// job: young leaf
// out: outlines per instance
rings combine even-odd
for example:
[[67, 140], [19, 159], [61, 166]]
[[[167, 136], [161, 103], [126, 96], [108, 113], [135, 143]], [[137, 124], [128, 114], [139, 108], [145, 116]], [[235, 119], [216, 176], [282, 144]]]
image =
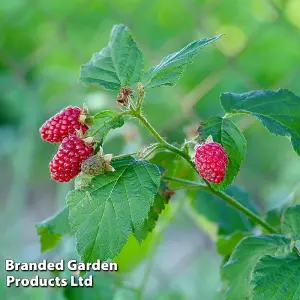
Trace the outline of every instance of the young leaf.
[[175, 85], [184, 71], [187, 65], [193, 61], [193, 59], [198, 53], [201, 48], [218, 39], [223, 35], [219, 35], [212, 38], [206, 39], [201, 39], [193, 42], [189, 44], [179, 51], [169, 55], [163, 58], [159, 64], [153, 67], [145, 74], [145, 78], [143, 81], [146, 88], [150, 88], [162, 86], [171, 86]]
[[80, 81], [87, 84], [92, 83], [98, 84], [104, 88], [111, 90], [119, 90], [121, 86], [129, 85], [140, 81], [143, 70], [143, 56], [127, 27], [121, 24], [122, 25], [115, 25], [112, 30], [109, 45], [101, 50], [100, 52], [93, 54], [91, 60], [86, 64], [81, 66], [80, 73]]
[[44, 221], [37, 224], [36, 225], [37, 232], [40, 237], [41, 253], [46, 252], [44, 251], [50, 250], [56, 246], [62, 237], [62, 236], [67, 234], [71, 234], [71, 229], [69, 225], [68, 218], [68, 210], [66, 207], [55, 215]]
[[[232, 233], [236, 231], [250, 231], [253, 227], [253, 225], [245, 216], [226, 204], [218, 197], [208, 192], [202, 190], [198, 190], [194, 196], [195, 191], [191, 191], [189, 195], [192, 195], [192, 205], [197, 212], [207, 218], [208, 220], [217, 224], [219, 228], [219, 233], [227, 235]], [[248, 193], [238, 187], [234, 186], [230, 186], [230, 187], [226, 189], [226, 193], [234, 197], [244, 205], [256, 213], [257, 210], [253, 202], [249, 197]]]
[[122, 127], [124, 124], [124, 120], [122, 116], [117, 111], [111, 110], [105, 110], [98, 113], [94, 116], [93, 122], [94, 122], [89, 128], [89, 129], [85, 135], [88, 136], [92, 136], [94, 137], [102, 144], [106, 136], [109, 132], [110, 130]]
[[142, 227], [152, 205], [160, 183], [160, 172], [157, 166], [151, 164], [145, 161], [138, 161], [131, 157], [117, 160], [112, 163], [116, 171], [97, 176], [92, 179], [89, 185], [73, 191], [69, 192], [67, 196], [67, 203], [70, 213], [69, 219], [71, 227], [76, 235], [78, 252], [84, 262], [93, 262], [98, 259], [105, 260], [109, 258], [114, 258], [120, 251], [125, 244], [130, 234]]
[[261, 299], [268, 300], [293, 300], [300, 299], [300, 257], [295, 253], [289, 253], [280, 257], [275, 257], [267, 255], [262, 258], [255, 267], [252, 276], [252, 284], [254, 285], [253, 294], [253, 300], [257, 300]]
[[223, 267], [222, 272], [222, 276], [227, 288], [226, 295], [226, 299], [235, 300], [250, 299], [251, 292], [253, 287], [250, 282], [250, 277], [253, 270], [258, 261], [265, 255], [279, 256], [290, 252], [290, 240], [280, 235], [265, 235], [261, 236], [253, 236], [247, 237], [240, 241], [227, 263]]
[[135, 231], [134, 234], [135, 237], [138, 241], [140, 243], [147, 238], [148, 235], [154, 228], [161, 212], [165, 209], [165, 204], [167, 204], [170, 198], [174, 192], [168, 188], [168, 187], [164, 181], [161, 181], [159, 190], [158, 191], [155, 197], [154, 203], [153, 204], [148, 214], [148, 218], [145, 221], [142, 227]]
[[281, 89], [277, 91], [265, 90], [267, 91], [253, 91], [241, 94], [227, 93], [221, 94], [221, 99], [222, 105], [226, 112], [231, 114], [244, 113], [251, 114], [260, 120], [264, 126], [268, 129], [270, 133], [277, 135], [290, 137], [293, 146], [298, 155], [300, 155], [300, 98], [290, 91], [286, 89]]
[[201, 138], [205, 139], [211, 135], [214, 141], [220, 143], [225, 149], [228, 155], [229, 162], [227, 166], [226, 173], [224, 180], [219, 184], [210, 184], [216, 190], [222, 190], [226, 188], [231, 183], [238, 173], [242, 162], [245, 158], [246, 151], [247, 145], [246, 140], [244, 136], [240, 130], [235, 125], [232, 121], [226, 118], [216, 117], [212, 117], [207, 120], [199, 127], [198, 131]]
[[296, 240], [300, 239], [300, 205], [295, 205], [297, 206], [291, 206], [286, 209], [283, 214], [282, 231], [283, 233], [291, 238]]

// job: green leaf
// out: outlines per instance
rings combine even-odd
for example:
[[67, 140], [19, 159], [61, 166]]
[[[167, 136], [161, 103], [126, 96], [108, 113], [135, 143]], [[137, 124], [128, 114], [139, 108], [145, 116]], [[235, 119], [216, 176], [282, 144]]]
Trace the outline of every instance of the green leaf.
[[135, 237], [139, 242], [140, 243], [147, 238], [148, 235], [154, 228], [161, 212], [165, 209], [165, 204], [167, 204], [173, 192], [168, 187], [164, 181], [161, 181], [159, 190], [158, 191], [155, 197], [154, 203], [153, 204], [148, 214], [148, 218], [145, 221], [142, 227], [135, 231], [134, 234]]
[[93, 287], [77, 287], [75, 288], [69, 285], [64, 289], [64, 295], [66, 299], [71, 300], [81, 300], [85, 299], [92, 300], [109, 300], [113, 299], [118, 287], [113, 276], [108, 273], [101, 272], [95, 273], [88, 273], [82, 277], [85, 279], [92, 275], [93, 277]]
[[224, 266], [222, 270], [222, 277], [225, 283], [227, 284], [226, 299], [234, 300], [249, 299], [253, 287], [250, 282], [251, 273], [259, 260], [266, 255], [278, 256], [290, 252], [290, 240], [280, 235], [265, 235], [261, 236], [253, 236], [247, 237], [240, 241], [227, 263]]
[[212, 117], [202, 123], [198, 130], [200, 138], [205, 139], [211, 135], [214, 141], [220, 143], [225, 149], [228, 155], [229, 162], [227, 166], [226, 173], [224, 180], [219, 184], [210, 184], [216, 190], [221, 190], [226, 188], [231, 183], [238, 173], [242, 162], [245, 158], [247, 145], [245, 137], [235, 124], [230, 120], [226, 118], [216, 117]]
[[218, 253], [224, 257], [225, 259], [230, 256], [233, 252], [236, 246], [244, 237], [250, 236], [253, 234], [251, 233], [239, 232], [235, 232], [230, 235], [224, 236], [219, 236], [216, 245]]
[[253, 290], [253, 300], [295, 300], [300, 299], [300, 257], [295, 253], [289, 253], [281, 257], [273, 257], [269, 255], [265, 256], [259, 261], [254, 270], [252, 276], [252, 284], [255, 286]]
[[[250, 231], [253, 227], [253, 225], [246, 216], [228, 205], [218, 197], [206, 191], [198, 190], [197, 192], [193, 191], [189, 192], [192, 197], [192, 205], [197, 212], [202, 215], [206, 217], [208, 220], [217, 224], [219, 228], [219, 233], [227, 235], [232, 233], [236, 231]], [[251, 210], [256, 213], [257, 211], [253, 202], [249, 197], [248, 193], [238, 187], [232, 186], [226, 189], [226, 193], [234, 197], [245, 206]]]
[[[183, 178], [187, 180], [194, 180], [196, 175], [196, 174], [193, 168], [187, 163], [185, 159], [175, 153], [166, 151], [160, 151], [155, 154], [150, 160], [150, 162], [164, 168], [164, 175], [172, 177]], [[167, 185], [171, 188], [182, 186], [182, 183], [179, 183], [170, 181]]]
[[121, 114], [116, 111], [112, 110], [105, 110], [96, 114], [93, 119], [93, 123], [89, 128], [89, 129], [85, 135], [86, 136], [92, 136], [94, 137], [102, 144], [105, 138], [109, 132], [110, 130], [122, 127], [124, 124], [124, 120]]
[[95, 176], [91, 181], [89, 185], [73, 191], [69, 192], [67, 196], [67, 203], [70, 213], [69, 220], [72, 228], [76, 235], [78, 252], [84, 262], [93, 262], [98, 259], [105, 260], [109, 258], [114, 258], [120, 251], [125, 244], [130, 234], [142, 227], [152, 205], [160, 183], [160, 171], [156, 166], [146, 161], [139, 161], [130, 157], [113, 161], [112, 166], [117, 170], [114, 172], [108, 172], [102, 175]]
[[221, 94], [221, 99], [222, 105], [226, 112], [231, 114], [242, 113], [251, 114], [260, 120], [264, 126], [268, 129], [270, 133], [277, 135], [290, 137], [293, 146], [298, 155], [300, 155], [300, 98], [290, 91], [286, 89], [281, 89], [277, 91], [265, 90], [267, 91], [253, 91], [241, 94], [227, 93]]
[[64, 208], [59, 212], [57, 214], [42, 222], [37, 224], [36, 225], [37, 232], [40, 237], [41, 251], [42, 253], [55, 247], [58, 243], [62, 237], [62, 236], [67, 234], [71, 234], [71, 229], [69, 225], [68, 218], [68, 209]]
[[295, 205], [297, 206], [291, 206], [286, 209], [283, 214], [282, 231], [285, 235], [293, 239], [298, 240], [300, 239], [300, 205]]
[[86, 64], [81, 66], [80, 73], [80, 81], [87, 84], [92, 83], [98, 84], [104, 88], [111, 90], [119, 90], [121, 86], [125, 86], [139, 82], [141, 78], [143, 70], [143, 56], [132, 36], [132, 35], [127, 27], [123, 25], [115, 25], [112, 30], [109, 45], [101, 50], [100, 52], [93, 54], [91, 60]]
[[276, 208], [267, 212], [265, 219], [268, 224], [275, 230], [277, 231], [275, 232], [281, 233], [282, 231], [282, 216], [283, 210], [278, 208]]
[[177, 82], [184, 71], [187, 65], [192, 62], [194, 58], [201, 48], [218, 39], [222, 36], [219, 35], [212, 38], [206, 39], [201, 39], [193, 42], [189, 44], [179, 51], [169, 55], [163, 58], [159, 64], [151, 68], [145, 75], [145, 79], [143, 80], [145, 87], [150, 88], [162, 86], [174, 86]]

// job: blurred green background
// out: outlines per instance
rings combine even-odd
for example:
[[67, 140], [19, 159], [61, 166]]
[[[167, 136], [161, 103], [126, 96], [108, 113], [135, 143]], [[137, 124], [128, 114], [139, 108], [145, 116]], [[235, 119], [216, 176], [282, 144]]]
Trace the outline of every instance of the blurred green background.
[[[73, 183], [59, 184], [50, 180], [48, 164], [57, 146], [41, 142], [38, 129], [45, 120], [64, 107], [71, 104], [81, 106], [85, 101], [92, 112], [116, 107], [115, 99], [116, 95], [93, 86], [87, 88], [78, 83], [79, 66], [88, 61], [93, 53], [106, 46], [112, 25], [124, 22], [130, 28], [144, 54], [147, 67], [159, 62], [162, 57], [179, 49], [191, 41], [224, 33], [221, 40], [204, 48], [175, 87], [155, 89], [148, 92], [145, 107], [146, 116], [169, 141], [181, 143], [186, 136], [193, 136], [200, 121], [210, 116], [225, 114], [218, 99], [221, 92], [244, 92], [255, 89], [274, 89], [285, 87], [300, 95], [299, 77], [300, 73], [300, 0], [119, 0], [102, 1], [68, 0], [60, 1], [30, 0], [1, 0], [0, 5], [0, 134], [1, 237], [0, 241], [1, 275], [0, 299], [62, 299], [62, 293], [53, 289], [22, 288], [18, 289], [5, 288], [3, 262], [5, 258], [28, 261], [45, 258], [58, 259], [65, 257], [74, 257], [72, 239], [64, 241], [57, 250], [40, 255], [39, 240], [33, 224], [54, 214], [64, 203], [64, 198]], [[132, 287], [140, 286], [141, 278], [147, 273], [143, 299], [199, 299], [208, 300], [221, 299], [221, 285], [219, 270], [222, 260], [215, 250], [216, 228], [205, 219], [195, 215], [186, 207], [175, 213], [168, 227], [164, 230], [159, 244], [151, 251], [151, 240], [141, 249], [131, 240], [119, 261], [124, 264], [124, 271], [119, 274]], [[299, 196], [300, 160], [294, 152], [288, 139], [270, 135], [259, 122], [250, 117], [235, 118], [247, 138], [248, 144], [248, 153], [236, 182], [245, 188], [263, 211], [277, 206], [292, 198], [296, 201]], [[139, 128], [138, 123], [130, 121], [124, 127], [111, 133], [105, 145], [105, 152], [117, 154], [134, 151], [153, 141], [144, 130]], [[184, 200], [185, 195], [178, 191], [170, 206]], [[114, 295], [114, 299], [131, 299], [120, 291]]]

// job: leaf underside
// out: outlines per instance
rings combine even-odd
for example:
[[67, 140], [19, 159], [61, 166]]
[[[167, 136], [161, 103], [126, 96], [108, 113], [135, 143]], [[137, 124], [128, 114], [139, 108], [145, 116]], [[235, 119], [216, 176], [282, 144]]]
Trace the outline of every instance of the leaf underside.
[[300, 156], [300, 98], [287, 89], [280, 89], [277, 91], [268, 90], [264, 91], [253, 91], [246, 93], [239, 94], [229, 93], [225, 93], [221, 94], [221, 99], [222, 105], [226, 112], [231, 114], [242, 113], [251, 114], [260, 120], [264, 126], [268, 129], [270, 133], [277, 135], [290, 137], [294, 149]]

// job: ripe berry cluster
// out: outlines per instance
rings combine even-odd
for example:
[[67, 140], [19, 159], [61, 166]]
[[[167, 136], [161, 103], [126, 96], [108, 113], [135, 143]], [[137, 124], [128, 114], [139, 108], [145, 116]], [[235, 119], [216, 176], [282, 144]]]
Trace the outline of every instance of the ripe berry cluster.
[[93, 147], [91, 144], [87, 144], [82, 138], [83, 134], [88, 130], [88, 126], [79, 120], [83, 112], [79, 107], [68, 106], [68, 107], [62, 110], [43, 124], [40, 129], [40, 134], [42, 139], [50, 143], [61, 142], [58, 150], [50, 162], [49, 166], [52, 179], [61, 182], [68, 182], [80, 173], [82, 163], [93, 154]]
[[210, 182], [218, 184], [224, 180], [225, 175], [228, 162], [228, 158], [227, 154], [225, 150], [219, 143], [213, 142], [207, 142], [200, 145], [196, 146], [195, 151], [196, 151], [195, 156], [195, 161], [196, 167], [200, 175], [205, 179]]

